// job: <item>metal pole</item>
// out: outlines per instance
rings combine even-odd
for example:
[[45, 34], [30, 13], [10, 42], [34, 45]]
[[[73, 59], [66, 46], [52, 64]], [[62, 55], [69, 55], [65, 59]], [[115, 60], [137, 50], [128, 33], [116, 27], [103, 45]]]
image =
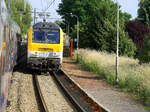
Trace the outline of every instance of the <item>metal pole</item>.
[[79, 50], [78, 52], [79, 48], [79, 29], [80, 31], [79, 26], [79, 17], [78, 16], [71, 13], [70, 13], [72, 17], [73, 17], [73, 16], [77, 18], [77, 63], [78, 61], [78, 56]]
[[1, 2], [3, 1], [0, 0], [0, 15], [1, 13]]
[[66, 33], [69, 37], [69, 22], [66, 22]]
[[77, 52], [79, 48], [79, 17], [78, 16], [71, 13], [70, 14], [72, 17], [74, 17], [72, 16], [76, 17], [77, 21]]
[[68, 36], [68, 22], [66, 22], [66, 33]]
[[119, 5], [117, 0], [117, 44], [116, 48], [117, 46], [116, 55], [116, 78], [115, 79], [117, 84], [119, 80], [118, 81], [119, 69]]
[[69, 30], [70, 25], [68, 21], [67, 29], [68, 37], [69, 35], [70, 30], [69, 32], [70, 28]]
[[34, 25], [36, 21], [36, 8], [34, 8]]
[[77, 51], [79, 48], [79, 19], [76, 15], [77, 19]]
[[8, 8], [10, 14], [11, 12], [11, 0], [9, 0], [8, 3]]

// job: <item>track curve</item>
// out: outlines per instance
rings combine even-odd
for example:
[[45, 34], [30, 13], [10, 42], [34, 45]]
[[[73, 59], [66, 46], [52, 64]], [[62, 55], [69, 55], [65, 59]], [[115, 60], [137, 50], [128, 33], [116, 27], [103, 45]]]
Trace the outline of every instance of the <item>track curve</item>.
[[[60, 88], [62, 93], [60, 94], [64, 94], [69, 102], [69, 103], [73, 104], [71, 105], [73, 109], [74, 110], [78, 112], [109, 112], [109, 111], [99, 104], [94, 101], [88, 94], [84, 92], [82, 88], [71, 79], [66, 74], [66, 73], [62, 71], [64, 70], [61, 70], [57, 72], [49, 72], [49, 77], [52, 77], [55, 81], [56, 85]], [[40, 86], [40, 82], [38, 80], [38, 75], [35, 75], [35, 80], [36, 84], [39, 94], [42, 104], [44, 108], [45, 112], [50, 112], [49, 108], [48, 110], [48, 105], [45, 100]]]
[[75, 107], [76, 108], [78, 112], [109, 112], [109, 110], [105, 109], [106, 108], [102, 106], [94, 101], [88, 94], [84, 92], [82, 88], [77, 84], [69, 77], [68, 76], [63, 70], [61, 70], [57, 72], [51, 72], [53, 75], [55, 79], [61, 88], [62, 88], [64, 92], [67, 97]]

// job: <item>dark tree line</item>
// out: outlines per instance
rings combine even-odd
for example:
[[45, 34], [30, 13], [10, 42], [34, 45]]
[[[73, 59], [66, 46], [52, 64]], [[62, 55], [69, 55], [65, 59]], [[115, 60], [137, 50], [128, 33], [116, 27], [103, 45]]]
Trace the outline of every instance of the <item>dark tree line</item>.
[[130, 37], [136, 45], [138, 49], [137, 54], [138, 55], [142, 54], [141, 53], [141, 51], [144, 45], [144, 35], [148, 34], [149, 32], [148, 25], [146, 25], [141, 22], [137, 20], [131, 20], [133, 21], [129, 21], [126, 25], [126, 30], [127, 30]]
[[150, 0], [140, 0], [139, 5], [138, 13], [138, 17], [134, 20], [131, 21], [127, 23], [126, 27], [126, 31], [127, 30], [130, 37], [136, 45], [137, 47], [136, 57], [141, 61], [139, 62], [143, 63], [150, 62]]

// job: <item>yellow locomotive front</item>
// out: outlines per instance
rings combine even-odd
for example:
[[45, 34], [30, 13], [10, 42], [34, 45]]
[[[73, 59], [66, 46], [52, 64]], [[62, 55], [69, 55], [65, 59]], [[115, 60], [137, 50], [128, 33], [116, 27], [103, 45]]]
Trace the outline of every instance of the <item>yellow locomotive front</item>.
[[27, 63], [28, 67], [33, 68], [31, 69], [49, 70], [57, 70], [61, 67], [63, 54], [63, 32], [61, 28], [57, 25], [53, 23], [49, 22], [39, 22], [41, 23], [37, 23], [30, 28], [28, 34], [28, 50]]

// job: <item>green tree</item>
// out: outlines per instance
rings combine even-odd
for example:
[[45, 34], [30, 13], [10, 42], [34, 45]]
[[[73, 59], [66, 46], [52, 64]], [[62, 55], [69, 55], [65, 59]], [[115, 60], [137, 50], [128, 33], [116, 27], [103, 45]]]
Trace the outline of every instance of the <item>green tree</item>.
[[[31, 5], [25, 0], [11, 0], [11, 17], [20, 27], [22, 34], [26, 34], [26, 33], [28, 29], [31, 25], [32, 17], [31, 12], [32, 8], [31, 10]], [[6, 0], [7, 6], [8, 4], [8, 0]]]
[[[71, 28], [72, 36], [76, 37], [76, 18], [70, 18], [72, 17], [68, 15], [68, 13], [72, 13], [78, 16], [80, 21], [80, 39], [79, 43], [80, 47], [97, 49], [98, 50], [106, 51], [111, 52], [115, 52], [116, 50], [116, 27], [117, 19], [116, 21], [117, 8], [117, 4], [116, 4], [111, 0], [74, 0], [76, 1], [70, 0], [62, 0], [62, 2], [59, 6], [59, 8], [58, 12], [64, 19], [64, 21], [69, 21], [71, 24]], [[130, 20], [130, 15], [126, 13], [122, 13], [120, 10], [120, 54], [122, 55], [126, 55], [130, 56], [134, 55], [136, 49], [135, 46], [132, 41], [128, 38], [128, 34], [125, 31], [125, 22]]]
[[[139, 5], [138, 13], [138, 17], [137, 19], [141, 21], [143, 23], [147, 25], [148, 25], [148, 32], [150, 32], [150, 0], [140, 0]], [[143, 33], [141, 34], [144, 38], [142, 39], [144, 40], [143, 43], [140, 55], [138, 56], [141, 63], [145, 63], [150, 62], [150, 33], [146, 34], [146, 37]], [[143, 29], [143, 28], [140, 27], [140, 29], [144, 30]]]
[[150, 14], [149, 16], [150, 12], [150, 0], [140, 0], [139, 7], [140, 7], [138, 11], [138, 19], [144, 23], [150, 25]]
[[139, 55], [140, 62], [143, 63], [149, 63], [150, 61], [150, 34], [148, 35], [146, 35], [144, 39], [144, 43], [143, 48], [141, 55]]

